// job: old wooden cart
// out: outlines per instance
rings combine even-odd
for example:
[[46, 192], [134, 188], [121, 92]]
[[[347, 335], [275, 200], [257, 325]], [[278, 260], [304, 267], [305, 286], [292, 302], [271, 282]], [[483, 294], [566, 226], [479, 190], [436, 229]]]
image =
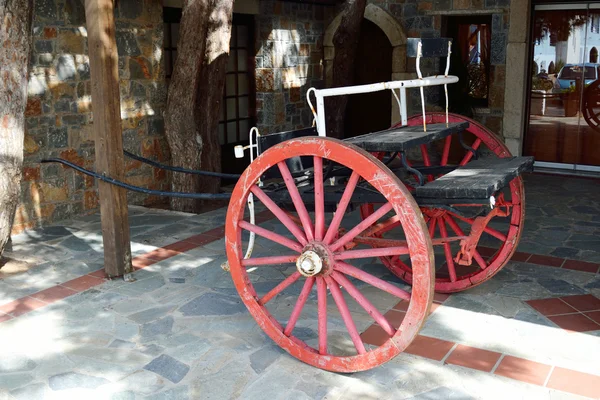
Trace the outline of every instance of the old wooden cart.
[[[280, 346], [299, 359], [317, 367], [340, 372], [364, 370], [382, 364], [401, 352], [413, 341], [428, 315], [435, 291], [448, 293], [465, 290], [489, 279], [507, 263], [515, 249], [522, 231], [524, 212], [523, 182], [520, 173], [532, 166], [533, 160], [527, 157], [513, 157], [498, 137], [478, 123], [463, 117], [446, 113], [424, 113], [412, 118], [406, 118], [406, 88], [420, 88], [423, 103], [423, 87], [455, 83], [458, 78], [447, 75], [423, 78], [419, 69], [420, 57], [446, 57], [449, 66], [449, 41], [445, 39], [413, 40], [408, 42], [408, 54], [415, 56], [419, 79], [333, 89], [309, 90], [317, 99], [316, 128], [257, 137], [259, 155], [242, 175], [232, 194], [226, 221], [226, 249], [231, 274], [241, 298], [262, 329]], [[343, 140], [326, 138], [324, 97], [365, 93], [379, 90], [393, 90], [400, 106], [402, 122], [391, 129]], [[354, 322], [348, 297], [360, 305], [390, 337], [382, 346], [365, 346]], [[328, 306], [329, 292], [354, 345], [353, 356], [345, 349], [337, 349], [343, 355], [336, 355], [328, 345]], [[365, 295], [373, 287], [406, 302], [406, 314], [400, 326], [396, 328]], [[257, 198], [289, 232], [287, 237], [244, 221], [244, 210], [251, 197]], [[282, 273], [280, 283], [266, 292], [255, 286], [247, 270], [256, 267], [270, 268], [291, 262], [292, 268], [278, 270]], [[280, 245], [282, 250], [265, 257], [253, 257], [244, 251], [242, 231], [248, 231]], [[352, 263], [377, 258], [396, 276], [411, 285], [410, 293]], [[303, 284], [289, 315], [279, 313], [272, 304], [280, 294], [298, 282]], [[302, 314], [317, 320], [317, 338], [303, 338], [294, 331]], [[340, 228], [343, 220], [351, 215], [350, 209], [361, 216], [344, 229]], [[440, 249], [439, 257], [434, 257], [434, 249]]]
[[[465, 290], [488, 280], [506, 264], [514, 252], [522, 232], [525, 208], [521, 172], [532, 167], [533, 159], [526, 157], [513, 157], [499, 138], [477, 122], [446, 112], [425, 113], [424, 87], [437, 86], [443, 88], [459, 79], [448, 74], [450, 41], [446, 39], [408, 39], [408, 54], [416, 58], [418, 79], [333, 89], [309, 90], [308, 98], [316, 97], [315, 128], [256, 137], [246, 149], [258, 154], [239, 179], [231, 195], [225, 226], [228, 267], [240, 297], [262, 330], [293, 356], [316, 367], [339, 372], [351, 372], [369, 369], [386, 362], [407, 348], [415, 338], [428, 316], [435, 292], [449, 293]], [[401, 110], [401, 123], [387, 130], [342, 140], [326, 138], [324, 99], [329, 96], [365, 93], [391, 89]], [[377, 347], [363, 344], [356, 322], [357, 313], [373, 319], [388, 337]], [[374, 300], [373, 293], [404, 302], [405, 317], [398, 326], [387, 319], [380, 303]], [[422, 78], [419, 66], [421, 57], [447, 57], [446, 75]], [[270, 230], [254, 224], [254, 204], [255, 198], [274, 215], [282, 230]], [[407, 118], [406, 98], [408, 88], [420, 88], [423, 115]], [[378, 276], [363, 262], [378, 258], [391, 273], [411, 286], [401, 286]], [[267, 285], [251, 276], [256, 269], [273, 271]], [[351, 340], [350, 348], [338, 345], [342, 323]], [[257, 256], [253, 248], [256, 235], [268, 253]], [[243, 156], [245, 150], [237, 148], [238, 156]]]

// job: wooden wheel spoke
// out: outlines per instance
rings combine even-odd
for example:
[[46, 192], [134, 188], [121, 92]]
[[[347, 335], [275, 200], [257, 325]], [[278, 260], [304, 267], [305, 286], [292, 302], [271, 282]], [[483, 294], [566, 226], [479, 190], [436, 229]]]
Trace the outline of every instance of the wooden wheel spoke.
[[368, 237], [371, 236], [380, 235], [389, 231], [401, 225], [400, 218], [397, 214], [387, 220], [372, 226], [363, 232], [362, 236]]
[[312, 241], [314, 238], [314, 229], [310, 217], [293, 178], [285, 161], [282, 161], [277, 164], [287, 188], [293, 203], [302, 223], [308, 241]]
[[359, 305], [383, 328], [390, 337], [394, 336], [395, 332], [396, 332], [394, 328], [384, 316], [377, 309], [345, 276], [335, 270], [332, 275], [335, 281], [341, 285], [346, 290], [350, 296], [354, 298]]
[[429, 227], [428, 231], [429, 231], [430, 238], [433, 239], [435, 235], [435, 231], [438, 219], [439, 218], [431, 218]]
[[411, 269], [408, 265], [401, 260], [399, 256], [393, 256], [391, 260], [393, 262], [391, 263], [397, 264], [405, 270], [407, 271]]
[[[424, 165], [427, 167], [431, 166], [431, 163], [430, 158], [428, 152], [427, 145], [423, 143], [420, 147]], [[434, 180], [434, 176], [430, 174], [430, 175], [427, 176], [427, 180], [430, 182]]]
[[241, 265], [245, 267], [255, 266], [274, 265], [282, 264], [287, 263], [295, 263], [299, 256], [300, 255], [284, 255], [282, 256], [277, 256], [263, 257], [251, 258], [245, 259], [241, 261]]
[[359, 355], [360, 354], [365, 354], [366, 350], [359, 333], [353, 320], [345, 300], [336, 280], [335, 282], [330, 276], [324, 278], [329, 288], [347, 329], [351, 339]]
[[313, 160], [314, 170], [314, 181], [315, 203], [315, 240], [320, 241], [323, 239], [325, 232], [325, 222], [324, 199], [323, 169], [323, 158], [314, 156]]
[[327, 285], [323, 277], [317, 277], [317, 291], [318, 313], [318, 326], [319, 348], [319, 354], [327, 354]]
[[407, 292], [383, 280], [344, 262], [341, 261], [336, 263], [334, 269], [346, 275], [353, 277], [380, 289], [401, 299], [410, 301], [411, 295]]
[[353, 193], [359, 180], [360, 176], [356, 171], [353, 171], [338, 205], [333, 219], [329, 227], [325, 236], [324, 241], [327, 244], [331, 244], [331, 242], [335, 237]]
[[254, 233], [260, 236], [293, 250], [300, 252], [302, 251], [302, 246], [290, 239], [260, 227], [260, 226], [252, 224], [246, 221], [240, 221], [239, 225], [241, 228]]
[[301, 245], [305, 246], [308, 242], [305, 235], [301, 230], [284, 211], [271, 200], [265, 192], [256, 185], [251, 188], [251, 192], [266, 206], [293, 235], [298, 241]]
[[440, 164], [442, 166], [446, 166], [448, 162], [449, 155], [451, 147], [452, 137], [452, 135], [448, 136], [447, 136], [445, 140], [443, 152]]
[[[449, 274], [451, 282], [455, 282], [457, 280], [456, 271], [452, 254], [450, 243], [444, 243], [444, 250]], [[448, 238], [448, 234], [447, 232], [446, 225], [443, 219], [440, 219], [439, 224], [440, 233], [443, 238]]]
[[377, 248], [354, 250], [349, 250], [338, 253], [333, 256], [336, 261], [354, 259], [368, 258], [375, 257], [396, 256], [409, 254], [409, 250], [407, 246], [401, 246], [397, 247], [391, 247]]
[[331, 251], [335, 251], [341, 247], [345, 244], [349, 242], [355, 237], [361, 233], [372, 225], [384, 215], [393, 209], [393, 205], [389, 202], [382, 206], [375, 212], [366, 218], [353, 228], [349, 231], [341, 238], [334, 243], [331, 247]]
[[315, 280], [314, 276], [306, 279], [305, 283], [296, 303], [284, 332], [285, 336], [290, 336], [298, 320], [310, 293], [313, 287]]
[[296, 271], [291, 275], [280, 283], [259, 300], [259, 304], [264, 305], [290, 286], [298, 280], [302, 275]]

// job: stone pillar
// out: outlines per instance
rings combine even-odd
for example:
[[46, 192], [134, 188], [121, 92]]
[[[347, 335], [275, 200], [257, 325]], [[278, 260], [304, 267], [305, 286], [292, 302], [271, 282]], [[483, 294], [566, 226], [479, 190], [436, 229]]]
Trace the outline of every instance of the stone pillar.
[[504, 103], [503, 134], [506, 144], [514, 156], [522, 155], [523, 140], [526, 121], [525, 122], [527, 100], [526, 93], [527, 82], [528, 46], [528, 30], [531, 8], [531, 0], [512, 0], [510, 11], [510, 23], [506, 56], [506, 73], [505, 98], [511, 100]]

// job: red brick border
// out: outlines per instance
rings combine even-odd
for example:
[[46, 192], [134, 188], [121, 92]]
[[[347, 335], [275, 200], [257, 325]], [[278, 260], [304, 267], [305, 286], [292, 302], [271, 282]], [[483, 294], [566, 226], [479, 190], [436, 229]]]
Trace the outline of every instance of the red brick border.
[[[592, 273], [600, 273], [600, 263], [594, 263], [546, 255], [535, 254], [517, 251], [511, 258], [512, 261], [525, 262], [544, 266], [560, 268]], [[487, 250], [491, 257], [497, 250], [497, 249], [482, 247], [482, 248]]]
[[[535, 385], [593, 398], [600, 398], [600, 376], [533, 361], [509, 355], [422, 335], [418, 335], [404, 353], [414, 355], [435, 361], [490, 373], [507, 378]], [[361, 337], [365, 343], [378, 346], [384, 343], [389, 337], [384, 330], [375, 323], [362, 333]], [[396, 314], [403, 314], [406, 310], [406, 302], [401, 301], [385, 315], [392, 314], [388, 320], [397, 320]], [[579, 296], [571, 296], [574, 303], [585, 309], [589, 308], [590, 301]], [[442, 305], [449, 296], [436, 294], [431, 312]], [[551, 310], [565, 311], [565, 309], [555, 305], [550, 305]], [[578, 312], [561, 299], [561, 304], [565, 305], [575, 312]]]
[[590, 294], [583, 295], [565, 296], [558, 298], [549, 298], [525, 301], [535, 310], [563, 329], [574, 332], [584, 332], [600, 330], [600, 321], [597, 316], [600, 312], [600, 299]]

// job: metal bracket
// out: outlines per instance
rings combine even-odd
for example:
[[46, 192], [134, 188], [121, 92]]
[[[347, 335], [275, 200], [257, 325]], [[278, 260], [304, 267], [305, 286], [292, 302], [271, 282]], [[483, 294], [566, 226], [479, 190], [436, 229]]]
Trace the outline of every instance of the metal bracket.
[[410, 172], [414, 174], [417, 178], [419, 182], [419, 186], [423, 186], [425, 182], [424, 177], [422, 173], [416, 169], [415, 169], [408, 165], [408, 160], [407, 162], [405, 151], [400, 151], [402, 165]]
[[458, 133], [459, 141], [462, 147], [472, 153], [475, 160], [477, 160], [479, 157], [478, 151], [474, 149], [465, 143], [462, 136], [462, 132], [460, 132]]
[[509, 211], [503, 211], [499, 208], [494, 208], [485, 216], [476, 217], [472, 225], [470, 235], [460, 242], [461, 248], [454, 260], [454, 261], [460, 265], [469, 266], [472, 264], [473, 253], [475, 252], [477, 245], [485, 228], [493, 217], [498, 216], [505, 217], [509, 215]]

